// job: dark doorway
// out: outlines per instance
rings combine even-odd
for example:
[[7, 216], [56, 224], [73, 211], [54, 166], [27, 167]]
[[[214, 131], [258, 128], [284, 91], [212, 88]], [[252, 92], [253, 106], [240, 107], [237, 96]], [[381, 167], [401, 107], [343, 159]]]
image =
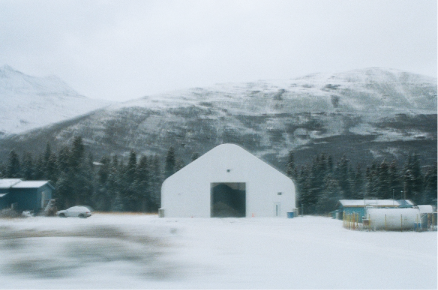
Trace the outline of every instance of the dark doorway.
[[211, 217], [246, 217], [246, 183], [211, 183]]

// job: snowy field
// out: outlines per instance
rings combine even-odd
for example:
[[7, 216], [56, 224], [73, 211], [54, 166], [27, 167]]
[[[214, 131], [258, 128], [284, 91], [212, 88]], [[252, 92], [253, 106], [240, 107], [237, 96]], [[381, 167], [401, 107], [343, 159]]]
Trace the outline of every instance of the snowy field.
[[35, 217], [23, 219], [0, 219], [0, 288], [259, 288], [334, 288], [396, 288], [400, 289], [437, 288], [437, 232], [362, 232], [343, 229], [341, 221], [320, 217], [300, 217], [292, 219], [259, 218], [237, 219], [191, 219], [159, 218], [153, 215], [96, 214], [88, 219]]

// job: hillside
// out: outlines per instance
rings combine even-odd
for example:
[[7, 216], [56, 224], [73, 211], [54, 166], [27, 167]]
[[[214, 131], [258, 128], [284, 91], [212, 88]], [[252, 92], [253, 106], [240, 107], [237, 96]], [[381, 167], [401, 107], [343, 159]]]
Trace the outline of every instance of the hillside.
[[23, 150], [37, 148], [42, 151], [48, 141], [55, 147], [70, 143], [74, 135], [82, 135], [86, 144], [97, 158], [103, 154], [115, 153], [126, 154], [131, 148], [142, 154], [164, 154], [170, 146], [174, 146], [178, 156], [188, 162], [193, 152], [203, 153], [220, 143], [236, 143], [246, 148], [258, 156], [282, 168], [288, 150], [295, 150], [298, 164], [323, 151], [338, 157], [345, 154], [357, 162], [378, 158], [395, 158], [402, 162], [409, 151], [421, 152], [423, 161], [430, 163], [436, 160], [437, 110], [436, 79], [390, 69], [371, 68], [333, 74], [314, 74], [300, 78], [280, 81], [262, 81], [240, 84], [220, 84], [207, 88], [198, 88], [152, 96], [120, 104], [116, 104], [81, 117], [52, 125], [33, 131], [1, 140], [2, 156], [12, 148]]
[[61, 80], [55, 76], [51, 76], [42, 78], [30, 76], [15, 70], [9, 66], [4, 66], [0, 68], [0, 98], [1, 96], [0, 108], [2, 118], [0, 118], [0, 138], [5, 137], [5, 135], [18, 134], [54, 123], [66, 120], [92, 111], [105, 106], [110, 102], [93, 100], [80, 95]]

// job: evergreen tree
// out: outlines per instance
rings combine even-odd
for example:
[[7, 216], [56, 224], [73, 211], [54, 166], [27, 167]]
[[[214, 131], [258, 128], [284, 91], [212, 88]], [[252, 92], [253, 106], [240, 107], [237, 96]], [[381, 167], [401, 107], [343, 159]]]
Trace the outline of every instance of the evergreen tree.
[[11, 150], [9, 156], [8, 162], [7, 169], [6, 177], [11, 178], [19, 178], [20, 176], [20, 169], [21, 171], [19, 157], [15, 150]]
[[334, 171], [334, 167], [333, 158], [330, 154], [327, 159], [327, 165], [328, 171], [331, 175]]
[[111, 210], [114, 210], [116, 207], [120, 212], [123, 208], [124, 207], [118, 203], [122, 203], [119, 190], [121, 187], [121, 180], [119, 172], [119, 163], [117, 155], [113, 155], [110, 166], [109, 171], [106, 188], [107, 188], [109, 197], [110, 197], [111, 201]]
[[396, 161], [392, 161], [389, 167], [389, 178], [390, 190], [394, 199], [401, 199], [404, 197], [401, 197], [401, 193], [403, 189], [399, 172], [398, 171]]
[[192, 154], [191, 159], [192, 162], [199, 158], [200, 156], [201, 155], [197, 152], [196, 152]]
[[49, 160], [52, 154], [52, 152], [51, 147], [49, 143], [48, 144], [47, 142], [46, 147], [43, 157], [44, 155], [43, 160], [44, 164], [43, 165], [43, 178], [47, 180], [48, 179], [50, 179], [48, 175], [49, 174], [49, 170], [52, 170], [48, 168], [49, 166]]
[[341, 158], [341, 159], [336, 169], [336, 176], [340, 187], [343, 192], [346, 199], [349, 199], [353, 198], [354, 194], [352, 193], [351, 186], [352, 182], [351, 177], [351, 170], [349, 162], [351, 162], [347, 159], [345, 155]]
[[136, 188], [137, 193], [138, 191], [139, 201], [139, 210], [143, 212], [149, 211], [150, 203], [151, 203], [149, 183], [150, 183], [150, 178], [148, 158], [146, 156], [142, 156], [139, 162], [137, 167], [135, 180]]
[[173, 146], [171, 146], [168, 151], [167, 154], [165, 161], [165, 168], [164, 177], [165, 179], [175, 173], [175, 167], [176, 163], [175, 150]]
[[32, 156], [30, 153], [26, 152], [23, 157], [22, 166], [22, 172], [21, 176], [26, 180], [32, 180], [34, 175], [33, 173], [34, 169], [33, 160], [32, 161]]
[[112, 211], [119, 212], [125, 211], [124, 210], [124, 208], [122, 199], [119, 192], [116, 192], [115, 199], [113, 204]]
[[67, 147], [62, 147], [58, 154], [57, 162], [58, 164], [57, 165], [58, 169], [62, 172], [68, 172], [70, 168], [70, 155], [71, 157], [70, 149]]
[[336, 206], [339, 200], [343, 198], [342, 190], [339, 185], [337, 180], [331, 175], [327, 175], [324, 181], [324, 186], [325, 190], [319, 197], [316, 206], [317, 213], [322, 214], [326, 214], [336, 209]]
[[73, 194], [73, 187], [71, 179], [67, 172], [61, 172], [61, 173], [56, 183], [56, 187], [55, 196], [54, 196], [57, 200], [57, 206], [60, 208], [67, 208], [72, 206], [75, 204], [75, 200]]
[[310, 176], [308, 178], [307, 182], [309, 186], [308, 188], [308, 192], [307, 207], [308, 213], [312, 214], [316, 213], [316, 205], [322, 190], [323, 182], [323, 180], [319, 174], [317, 163], [319, 162], [318, 156], [312, 165], [310, 172]]
[[416, 154], [409, 154], [408, 161], [405, 167], [404, 174], [404, 193], [407, 199], [409, 199], [418, 204], [418, 203], [422, 201], [423, 182], [423, 178], [419, 162], [418, 155]]
[[6, 172], [5, 167], [3, 163], [1, 161], [0, 163], [0, 178], [7, 177], [5, 176]]
[[433, 162], [435, 163], [427, 169], [424, 180], [425, 187], [424, 190], [424, 204], [428, 204], [435, 205], [436, 207], [437, 201], [437, 162]]
[[85, 150], [85, 148], [83, 144], [82, 137], [78, 136], [75, 136], [73, 142], [72, 147], [70, 151], [69, 166], [72, 170], [77, 170], [82, 163], [84, 158]]
[[[62, 148], [57, 159], [50, 156], [46, 164], [46, 168], [53, 168], [53, 171], [49, 170], [46, 174], [52, 174], [51, 178], [58, 179], [58, 173], [59, 175], [59, 180], [55, 183], [61, 188], [56, 195], [59, 195], [59, 207], [66, 207], [78, 204], [88, 204], [92, 203], [91, 197], [93, 196], [94, 188], [94, 173], [92, 165], [92, 157], [85, 158], [85, 148], [82, 142], [82, 138], [78, 136], [74, 138], [71, 149]], [[48, 150], [46, 150], [44, 159], [46, 158]]]
[[53, 184], [55, 184], [58, 178], [59, 172], [57, 164], [57, 158], [55, 154], [50, 154], [49, 159], [48, 158], [46, 165], [45, 163], [45, 168], [46, 170], [45, 175], [49, 181], [50, 180]]
[[97, 173], [96, 182], [96, 188], [93, 197], [93, 201], [96, 210], [107, 211], [111, 210], [111, 196], [109, 195], [108, 180], [110, 173], [110, 158], [103, 156], [100, 161], [100, 165]]
[[309, 168], [302, 166], [300, 172], [298, 180], [298, 190], [299, 194], [298, 199], [298, 204], [305, 212], [301, 214], [313, 214], [315, 211], [315, 207], [317, 202], [317, 198], [314, 194], [314, 191], [311, 190], [311, 179], [309, 178], [310, 172]]
[[36, 180], [42, 180], [44, 176], [44, 164], [43, 157], [40, 155], [37, 160], [34, 166], [33, 174], [34, 174], [33, 178]]
[[377, 190], [377, 197], [381, 199], [387, 199], [392, 198], [392, 192], [390, 186], [390, 182], [389, 167], [386, 161], [387, 160], [383, 160], [378, 169]]
[[185, 165], [183, 161], [184, 160], [178, 159], [177, 159], [175, 163], [175, 172], [176, 172], [182, 169]]
[[290, 152], [289, 150], [288, 158], [286, 174], [288, 177], [294, 180], [296, 180], [295, 179], [297, 175], [296, 168], [295, 169], [294, 154], [292, 150]]
[[92, 156], [88, 154], [87, 158], [83, 158], [82, 162], [78, 165], [80, 167], [73, 171], [74, 187], [74, 191], [77, 205], [84, 204], [91, 204], [94, 190], [93, 183], [94, 185], [93, 174], [94, 170], [93, 169], [92, 160]]
[[365, 184], [364, 177], [363, 175], [361, 166], [358, 164], [354, 175], [353, 182], [353, 198], [358, 199], [364, 199], [365, 195]]
[[161, 186], [163, 179], [162, 173], [161, 171], [159, 157], [156, 155], [152, 157], [152, 161], [150, 165], [151, 179], [150, 187], [151, 193], [151, 210], [156, 211], [157, 211], [160, 206], [161, 200]]
[[366, 168], [366, 199], [370, 199], [377, 198], [377, 179], [378, 181], [377, 172], [377, 164], [373, 163], [370, 168]]
[[131, 150], [129, 156], [128, 163], [124, 171], [123, 178], [122, 177], [123, 187], [121, 191], [123, 203], [124, 205], [124, 209], [130, 211], [137, 211], [138, 200], [139, 198], [136, 185], [134, 182], [135, 181], [137, 164], [137, 158], [135, 150]]

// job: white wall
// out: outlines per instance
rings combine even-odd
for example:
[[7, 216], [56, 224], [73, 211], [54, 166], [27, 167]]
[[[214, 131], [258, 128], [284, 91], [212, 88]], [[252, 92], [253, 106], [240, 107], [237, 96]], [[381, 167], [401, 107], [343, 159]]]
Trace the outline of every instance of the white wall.
[[[275, 217], [275, 203], [280, 203], [281, 209], [280, 213], [282, 217], [286, 217], [288, 212], [294, 211], [295, 205], [295, 188], [293, 182], [285, 175], [238, 146], [230, 144], [224, 144], [216, 147], [165, 180], [162, 187], [161, 207], [165, 210], [165, 217], [210, 217], [211, 213], [211, 183], [219, 183], [242, 182], [246, 183], [246, 217]], [[277, 194], [282, 191], [282, 195]]]

